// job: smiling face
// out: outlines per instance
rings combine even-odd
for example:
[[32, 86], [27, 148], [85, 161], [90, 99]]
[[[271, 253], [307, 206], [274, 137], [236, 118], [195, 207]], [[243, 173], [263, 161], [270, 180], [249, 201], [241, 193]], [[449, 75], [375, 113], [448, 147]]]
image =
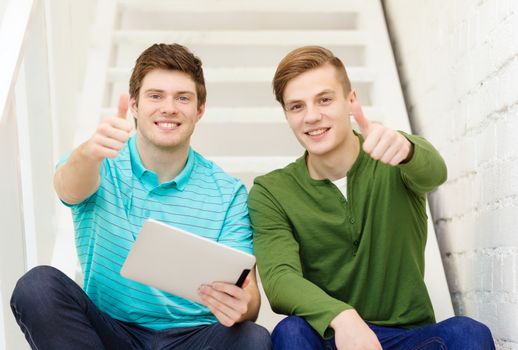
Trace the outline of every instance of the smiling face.
[[354, 136], [350, 123], [351, 103], [357, 98], [353, 89], [345, 96], [342, 83], [337, 77], [336, 68], [330, 64], [326, 64], [320, 67], [306, 71], [288, 82], [283, 93], [283, 97], [285, 108], [285, 115], [289, 125], [299, 142], [308, 152], [310, 156], [325, 157], [346, 148], [347, 138]]
[[174, 70], [155, 69], [145, 75], [139, 92], [138, 101], [132, 98], [130, 102], [132, 112], [138, 124], [137, 133], [142, 142], [151, 147], [168, 150], [185, 149], [189, 147], [190, 141], [195, 125], [203, 115], [204, 105], [197, 107], [197, 98], [195, 82], [188, 74]]

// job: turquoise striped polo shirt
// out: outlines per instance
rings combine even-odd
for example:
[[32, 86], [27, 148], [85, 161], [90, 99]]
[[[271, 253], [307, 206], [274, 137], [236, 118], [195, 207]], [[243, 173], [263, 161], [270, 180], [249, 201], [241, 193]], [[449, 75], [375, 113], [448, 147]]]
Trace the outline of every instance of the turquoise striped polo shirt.
[[159, 184], [157, 175], [143, 166], [136, 145], [136, 136], [132, 136], [116, 159], [106, 159], [102, 162], [100, 187], [94, 194], [79, 204], [71, 206], [75, 230], [75, 239], [77, 251], [84, 276], [84, 290], [96, 305], [104, 312], [117, 319], [157, 330], [178, 327], [186, 327], [214, 323], [218, 321], [207, 307], [146, 285], [126, 279], [120, 275], [121, 268], [144, 221], [152, 218], [252, 254], [252, 236], [247, 207], [247, 192], [242, 182], [226, 174], [222, 169], [193, 150], [189, 149], [188, 159], [182, 171], [171, 181]]

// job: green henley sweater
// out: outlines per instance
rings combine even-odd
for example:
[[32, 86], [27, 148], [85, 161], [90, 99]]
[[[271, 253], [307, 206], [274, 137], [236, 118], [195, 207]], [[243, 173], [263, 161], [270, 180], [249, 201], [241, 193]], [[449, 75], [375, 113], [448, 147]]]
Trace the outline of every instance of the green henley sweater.
[[415, 147], [410, 162], [396, 166], [389, 166], [373, 159], [362, 150], [347, 175], [347, 201], [331, 180], [314, 180], [309, 175], [304, 156], [286, 167], [256, 178], [249, 196], [250, 215], [254, 232], [254, 248], [261, 280], [273, 310], [278, 313], [303, 317], [322, 337], [329, 338], [334, 334], [329, 325], [332, 319], [344, 310], [354, 308], [365, 321], [378, 325], [410, 328], [435, 322], [433, 309], [424, 281], [424, 253], [427, 235], [426, 193], [434, 189], [446, 180], [447, 172], [444, 161], [432, 145], [422, 138], [402, 133]]

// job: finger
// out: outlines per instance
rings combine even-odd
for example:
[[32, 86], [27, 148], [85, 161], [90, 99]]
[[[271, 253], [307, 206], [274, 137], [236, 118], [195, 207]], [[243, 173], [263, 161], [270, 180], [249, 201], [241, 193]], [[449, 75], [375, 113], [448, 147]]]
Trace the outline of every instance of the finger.
[[118, 118], [122, 119], [126, 119], [129, 103], [129, 98], [128, 94], [121, 94], [119, 98], [118, 105]]
[[112, 138], [118, 141], [125, 143], [129, 139], [130, 135], [129, 130], [120, 128], [121, 125], [114, 125], [122, 122], [126, 122], [119, 119], [110, 118], [110, 120], [106, 120], [106, 122], [101, 124], [98, 128], [98, 134], [107, 137]]
[[386, 164], [391, 164], [392, 159], [396, 156], [401, 149], [401, 145], [397, 144], [393, 144], [388, 148], [382, 156], [381, 155], [380, 161]]
[[400, 150], [390, 161], [391, 162], [387, 163], [393, 166], [399, 165], [405, 158], [406, 160], [406, 153], [404, 150]]
[[232, 296], [237, 299], [244, 299], [246, 294], [247, 294], [242, 288], [237, 286], [233, 284], [228, 283], [214, 282], [211, 286], [216, 290]]
[[238, 320], [242, 314], [228, 305], [228, 300], [223, 301], [220, 294], [219, 296], [216, 291], [212, 290], [211, 292], [210, 287], [205, 286], [200, 289], [200, 296], [204, 302], [211, 310], [215, 315], [222, 314], [234, 322]]
[[131, 122], [127, 120], [119, 118], [112, 117], [109, 117], [104, 120], [111, 125], [116, 128], [124, 131], [128, 133], [132, 130], [133, 126]]
[[108, 148], [112, 150], [118, 151], [122, 149], [124, 145], [124, 143], [113, 138], [112, 138], [99, 135], [95, 138], [95, 143], [105, 148]]
[[201, 289], [208, 293], [212, 297], [218, 301], [241, 314], [246, 313], [248, 305], [248, 303], [251, 299], [250, 295], [240, 288], [234, 285], [226, 283], [214, 283], [210, 286], [207, 285], [208, 289]]
[[389, 129], [384, 129], [381, 136], [371, 154], [372, 159], [381, 160], [385, 154], [393, 145], [398, 146], [397, 141], [398, 143], [397, 135]]
[[235, 322], [236, 321], [241, 317], [242, 313], [241, 313], [234, 309], [230, 307], [226, 304], [213, 297], [209, 295], [205, 295], [205, 299], [209, 307], [216, 311], [215, 312], [224, 314], [226, 316]]
[[220, 310], [213, 306], [206, 295], [199, 294], [204, 306], [205, 304], [218, 320], [219, 322], [225, 326], [230, 327], [234, 325], [235, 321], [230, 317]]
[[363, 147], [364, 151], [370, 155], [374, 150], [382, 136], [384, 129], [381, 125], [377, 124], [372, 124], [371, 129], [369, 133], [365, 138], [365, 139], [363, 143]]
[[94, 144], [91, 149], [90, 154], [96, 158], [100, 159], [109, 158], [114, 158], [118, 156], [118, 151], [108, 148], [102, 146], [98, 144]]
[[225, 304], [238, 312], [242, 314], [246, 312], [248, 304], [251, 298], [248, 293], [236, 286], [231, 284], [223, 283], [214, 283], [210, 291], [210, 295], [219, 301]]
[[244, 289], [250, 284], [251, 280], [251, 273], [253, 272], [249, 272], [246, 277], [244, 282], [243, 283], [241, 288]]
[[363, 112], [362, 108], [358, 100], [355, 100], [355, 101], [351, 103], [352, 113], [360, 129], [361, 133], [367, 136], [369, 133], [370, 122], [369, 121], [365, 116]]

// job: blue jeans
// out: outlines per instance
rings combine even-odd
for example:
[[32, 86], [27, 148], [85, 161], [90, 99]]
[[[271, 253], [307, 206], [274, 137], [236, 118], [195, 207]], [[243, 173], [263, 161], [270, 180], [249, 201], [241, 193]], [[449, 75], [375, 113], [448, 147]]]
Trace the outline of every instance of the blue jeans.
[[29, 271], [18, 281], [11, 299], [11, 308], [17, 321], [32, 349], [44, 350], [49, 349], [55, 350], [68, 349], [78, 350], [85, 349], [125, 349], [223, 349], [271, 349], [271, 339], [267, 330], [252, 322], [244, 322], [231, 327], [226, 327], [220, 324], [168, 329], [160, 331], [153, 330], [117, 320], [100, 311], [77, 284], [57, 269], [47, 266], [40, 266]]
[[[490, 350], [495, 348], [490, 329], [481, 323], [467, 317], [457, 316], [438, 323], [425, 326], [411, 330], [392, 327], [383, 327], [369, 324], [380, 342], [383, 349], [416, 350]], [[284, 350], [293, 349], [300, 350], [336, 350], [334, 338], [326, 340], [321, 337], [302, 317], [290, 316], [280, 322], [275, 328], [272, 334], [273, 350]]]

